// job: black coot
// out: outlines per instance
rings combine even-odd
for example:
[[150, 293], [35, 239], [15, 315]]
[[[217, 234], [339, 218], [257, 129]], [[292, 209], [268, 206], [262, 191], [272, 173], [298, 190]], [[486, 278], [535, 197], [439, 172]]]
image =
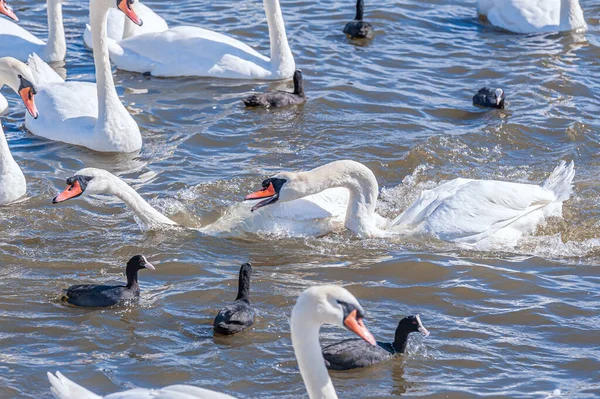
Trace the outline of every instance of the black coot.
[[377, 342], [377, 346], [373, 346], [361, 339], [348, 339], [323, 347], [322, 351], [325, 362], [328, 369], [337, 370], [346, 370], [364, 367], [376, 364], [390, 359], [396, 354], [405, 352], [408, 336], [411, 332], [420, 332], [427, 337], [429, 333], [422, 324], [419, 315], [404, 317], [399, 323], [395, 333], [395, 339], [393, 343], [389, 343]]
[[270, 91], [265, 93], [255, 94], [243, 100], [242, 100], [247, 107], [262, 107], [266, 108], [277, 107], [282, 107], [295, 104], [300, 104], [306, 102], [306, 97], [303, 86], [302, 70], [296, 70], [293, 76], [294, 88], [293, 93], [282, 91]]
[[343, 31], [349, 38], [365, 39], [373, 39], [374, 31], [372, 25], [367, 22], [363, 21], [364, 5], [364, 0], [357, 0], [356, 9], [357, 9], [355, 18], [352, 22], [347, 23]]
[[499, 88], [495, 89], [484, 87], [478, 91], [478, 93], [474, 95], [473, 100], [473, 105], [484, 107], [488, 107], [492, 108], [503, 109], [505, 105], [505, 95], [503, 90]]
[[250, 327], [254, 323], [255, 311], [251, 308], [249, 297], [250, 283], [250, 279], [252, 271], [252, 267], [250, 263], [245, 263], [241, 266], [239, 274], [238, 293], [235, 301], [221, 309], [215, 318], [213, 323], [214, 331], [219, 334], [230, 335], [241, 332]]
[[103, 285], [75, 285], [68, 288], [62, 299], [73, 305], [83, 307], [106, 307], [115, 305], [121, 302], [129, 301], [137, 299], [140, 294], [140, 289], [138, 281], [138, 271], [145, 268], [155, 270], [154, 266], [148, 262], [143, 255], [136, 255], [129, 260], [126, 267], [127, 285], [119, 285], [115, 286]]

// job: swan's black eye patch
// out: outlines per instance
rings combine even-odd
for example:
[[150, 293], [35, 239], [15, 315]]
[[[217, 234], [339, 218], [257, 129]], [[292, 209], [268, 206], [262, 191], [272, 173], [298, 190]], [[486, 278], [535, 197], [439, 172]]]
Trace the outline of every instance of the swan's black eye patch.
[[337, 301], [342, 307], [344, 311], [344, 319], [346, 319], [351, 312], [355, 310], [357, 311], [357, 318], [363, 318], [365, 317], [365, 313], [362, 308], [356, 306], [343, 301], [337, 300]]
[[75, 182], [79, 182], [82, 192], [85, 191], [86, 188], [88, 184], [93, 178], [94, 177], [80, 175], [76, 175], [72, 177], [69, 177], [66, 181], [67, 186], [72, 186]]
[[24, 89], [26, 88], [30, 88], [31, 91], [30, 91], [33, 95], [37, 94], [37, 91], [34, 86], [30, 81], [26, 79], [21, 75], [19, 73], [18, 77], [20, 81], [19, 92]]

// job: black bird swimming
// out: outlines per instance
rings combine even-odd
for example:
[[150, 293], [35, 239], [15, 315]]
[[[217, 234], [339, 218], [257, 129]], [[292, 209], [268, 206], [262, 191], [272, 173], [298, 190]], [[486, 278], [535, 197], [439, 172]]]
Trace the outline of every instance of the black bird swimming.
[[500, 109], [503, 109], [505, 105], [505, 95], [503, 90], [499, 88], [495, 89], [485, 87], [480, 89], [477, 94], [473, 98], [473, 105], [484, 107], [488, 107]]
[[156, 268], [149, 263], [143, 255], [136, 255], [129, 260], [126, 267], [127, 285], [110, 286], [106, 285], [75, 285], [68, 288], [62, 299], [73, 305], [83, 307], [107, 307], [115, 305], [121, 302], [134, 300], [138, 298], [140, 294], [140, 288], [138, 282], [138, 271], [145, 268], [153, 270]]
[[254, 322], [255, 312], [250, 303], [249, 297], [250, 283], [250, 279], [252, 271], [252, 267], [250, 263], [245, 263], [241, 266], [239, 274], [238, 293], [235, 301], [221, 309], [215, 318], [213, 323], [214, 331], [219, 334], [230, 335], [241, 332], [250, 327]]
[[[322, 351], [325, 361], [327, 369], [338, 370], [346, 370], [364, 367], [376, 364], [390, 359], [396, 354], [405, 352], [409, 333], [420, 332], [427, 337], [429, 333], [422, 324], [419, 315], [404, 317], [399, 323], [395, 333], [395, 339], [393, 343], [385, 343], [377, 341], [377, 346], [373, 346], [361, 339], [348, 339], [323, 347]], [[366, 342], [364, 346], [362, 342]]]
[[343, 31], [349, 38], [353, 38], [364, 39], [364, 38], [371, 39], [373, 38], [374, 32], [373, 28], [371, 24], [363, 21], [364, 5], [364, 0], [357, 0], [356, 9], [357, 9], [355, 18], [352, 22], [347, 23]]
[[294, 89], [292, 93], [284, 91], [269, 91], [265, 93], [255, 94], [247, 98], [242, 100], [247, 107], [262, 107], [266, 108], [277, 107], [282, 107], [294, 104], [300, 104], [306, 102], [306, 97], [303, 86], [302, 70], [296, 70], [293, 75]]

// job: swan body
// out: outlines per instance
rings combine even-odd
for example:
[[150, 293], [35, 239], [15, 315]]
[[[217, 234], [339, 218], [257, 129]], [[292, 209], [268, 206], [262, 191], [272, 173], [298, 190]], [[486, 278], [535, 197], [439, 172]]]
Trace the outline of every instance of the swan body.
[[110, 53], [111, 59], [119, 69], [165, 77], [190, 76], [204, 76], [235, 79], [265, 79], [274, 80], [290, 78], [295, 71], [295, 63], [287, 39], [284, 22], [278, 0], [263, 0], [269, 28], [271, 47], [271, 58], [265, 57], [244, 43], [223, 34], [198, 27], [188, 26], [180, 26], [161, 32], [148, 33], [130, 37], [121, 41], [110, 40]]
[[436, 188], [422, 193], [419, 199], [389, 224], [374, 212], [379, 188], [376, 178], [367, 167], [355, 161], [346, 160], [333, 162], [306, 172], [283, 172], [262, 182], [263, 189], [247, 196], [247, 200], [262, 199], [251, 209], [255, 211], [279, 202], [293, 201], [334, 187], [345, 188], [350, 192], [344, 224], [346, 228], [363, 238], [384, 237], [392, 235], [424, 233], [445, 241], [475, 244], [491, 237], [514, 242], [525, 233], [530, 233], [549, 216], [561, 216], [562, 202], [570, 197], [575, 164], [561, 162], [542, 186], [489, 180], [455, 179]]
[[[26, 118], [25, 126], [31, 133], [48, 139], [86, 147], [94, 151], [107, 152], [133, 152], [141, 149], [142, 140], [138, 125], [121, 102], [115, 88], [106, 43], [106, 16], [109, 9], [116, 4], [109, 0], [90, 0], [90, 14], [93, 35], [97, 38], [94, 50], [94, 57], [97, 83], [81, 82], [66, 82], [34, 53], [30, 58], [29, 64], [35, 73], [39, 88], [39, 105], [41, 117], [37, 119]], [[127, 4], [127, 0], [119, 0], [118, 4]]]
[[434, 189], [423, 192], [417, 200], [390, 224], [390, 229], [397, 231], [413, 231], [432, 235], [441, 240], [462, 243], [472, 245], [483, 242], [493, 245], [503, 243], [514, 245], [523, 234], [531, 234], [548, 216], [562, 217], [562, 202], [568, 199], [572, 192], [572, 181], [574, 177], [574, 163], [567, 164], [562, 160], [543, 185], [525, 184], [491, 180], [476, 180], [459, 178], [443, 184]]
[[64, 61], [66, 54], [66, 43], [62, 12], [62, 0], [47, 0], [48, 41], [45, 42], [35, 36], [25, 29], [13, 22], [3, 18], [0, 19], [0, 53], [0, 57], [10, 56], [18, 59], [22, 61], [26, 61], [31, 53], [38, 53], [40, 57], [46, 61], [51, 62]]
[[[12, 203], [25, 196], [26, 192], [26, 180], [22, 171], [12, 156], [3, 130], [0, 123], [0, 205], [6, 205]], [[37, 117], [37, 111], [34, 101], [34, 97], [36, 90], [32, 82], [35, 82], [33, 74], [27, 65], [16, 59], [11, 57], [0, 58], [0, 88], [6, 85], [13, 89], [16, 93], [20, 95], [29, 112]]]
[[[130, 37], [146, 33], [155, 32], [160, 32], [169, 29], [167, 22], [160, 16], [154, 12], [151, 8], [140, 2], [136, 2], [132, 6], [136, 13], [144, 22], [141, 27], [133, 23], [120, 12], [114, 9], [109, 10], [107, 18], [107, 37], [114, 40], [121, 40]], [[93, 48], [93, 40], [90, 25], [86, 25], [83, 36], [85, 45], [89, 48]]]
[[512, 32], [526, 34], [578, 30], [585, 30], [587, 27], [581, 7], [578, 0], [479, 0], [477, 11], [480, 17], [487, 19], [492, 25]]
[[[316, 286], [308, 289], [301, 294], [292, 310], [291, 325], [291, 338], [301, 375], [303, 379], [310, 399], [337, 399], [337, 395], [325, 366], [319, 343], [319, 331], [322, 324], [332, 324], [352, 331], [371, 345], [375, 345], [375, 340], [363, 323], [364, 311], [354, 296], [344, 288], [335, 286]], [[103, 398], [108, 399], [123, 399], [130, 398], [143, 399], [148, 398], [191, 399], [195, 398], [210, 399], [232, 399], [232, 396], [188, 385], [175, 385], [159, 389], [145, 389], [139, 388], [109, 395]], [[57, 371], [55, 375], [47, 373], [51, 386], [52, 392], [57, 399], [102, 399], [102, 397], [91, 392], [70, 380]]]

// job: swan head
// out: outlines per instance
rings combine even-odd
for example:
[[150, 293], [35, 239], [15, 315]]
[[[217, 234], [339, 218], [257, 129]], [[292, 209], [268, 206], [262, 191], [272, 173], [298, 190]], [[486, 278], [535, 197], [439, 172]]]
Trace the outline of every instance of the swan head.
[[324, 324], [329, 324], [348, 329], [372, 345], [376, 345], [376, 340], [364, 324], [363, 319], [365, 316], [365, 312], [355, 297], [347, 289], [337, 286], [315, 286], [306, 290], [300, 295], [292, 312], [292, 323], [296, 322], [301, 323], [312, 322], [319, 325]]
[[52, 202], [56, 204], [71, 199], [79, 197], [83, 195], [106, 194], [114, 194], [115, 190], [115, 179], [119, 179], [109, 172], [101, 169], [91, 168], [84, 168], [79, 171], [73, 176], [69, 177], [66, 181], [67, 186], [65, 190], [53, 198]]
[[260, 208], [280, 201], [285, 202], [291, 201], [305, 197], [314, 193], [313, 187], [310, 182], [303, 173], [285, 172], [276, 175], [267, 179], [262, 182], [262, 189], [246, 196], [244, 200], [250, 200], [263, 199], [250, 210], [254, 211]]
[[21, 98], [24, 104], [32, 117], [37, 118], [38, 116], [38, 112], [34, 100], [34, 96], [37, 92], [35, 84], [34, 85], [35, 79], [29, 66], [22, 62], [12, 57], [4, 57], [0, 59], [0, 88], [5, 84], [15, 91]]
[[5, 15], [14, 20], [15, 21], [19, 21], [18, 17], [17, 17], [13, 11], [11, 6], [5, 1], [7, 0], [0, 0], [0, 13]]
[[137, 0], [101, 0], [110, 4], [111, 7], [114, 7], [114, 1], [116, 1], [116, 8], [123, 12], [133, 23], [139, 26], [143, 26], [143, 22], [134, 10], [133, 5]]

